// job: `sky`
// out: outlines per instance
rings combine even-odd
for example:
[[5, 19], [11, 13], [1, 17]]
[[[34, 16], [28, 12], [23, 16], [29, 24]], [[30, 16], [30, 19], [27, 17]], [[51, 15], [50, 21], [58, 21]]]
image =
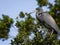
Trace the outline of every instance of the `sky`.
[[[27, 12], [29, 13], [30, 12], [34, 10], [35, 10], [36, 7], [38, 7], [36, 0], [0, 0], [0, 19], [2, 16], [2, 14], [8, 15], [9, 16], [15, 20], [15, 19], [19, 14], [20, 11]], [[14, 38], [14, 36], [15, 38], [17, 33], [18, 33], [16, 28], [16, 30], [13, 28], [11, 28], [10, 31], [9, 35], [10, 35], [9, 39], [4, 41], [0, 40], [0, 45], [10, 45], [9, 42], [10, 44], [10, 40]], [[54, 0], [48, 0], [52, 3], [53, 3]], [[47, 7], [42, 8], [45, 10], [46, 10], [48, 9], [44, 9]], [[34, 15], [33, 14], [33, 16], [34, 16]]]

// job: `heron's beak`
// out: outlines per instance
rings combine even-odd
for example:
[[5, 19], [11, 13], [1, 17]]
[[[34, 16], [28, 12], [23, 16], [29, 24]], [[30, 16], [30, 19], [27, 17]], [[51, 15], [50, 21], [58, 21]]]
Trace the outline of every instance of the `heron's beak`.
[[35, 12], [37, 11], [33, 11], [28, 14], [31, 14]]
[[35, 10], [29, 13], [30, 14], [31, 14], [35, 12], [36, 12], [36, 13], [40, 11], [37, 10]]

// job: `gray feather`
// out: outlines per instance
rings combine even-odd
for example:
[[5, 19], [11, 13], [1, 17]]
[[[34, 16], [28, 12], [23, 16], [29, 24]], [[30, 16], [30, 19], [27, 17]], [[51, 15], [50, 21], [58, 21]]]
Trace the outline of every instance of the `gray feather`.
[[45, 14], [44, 12], [42, 17], [45, 22], [57, 31], [58, 34], [60, 34], [60, 31], [55, 21], [52, 16], [46, 13]]

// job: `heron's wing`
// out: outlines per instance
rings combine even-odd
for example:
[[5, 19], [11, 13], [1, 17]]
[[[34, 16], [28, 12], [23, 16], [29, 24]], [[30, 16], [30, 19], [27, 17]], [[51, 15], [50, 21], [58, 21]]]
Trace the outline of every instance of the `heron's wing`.
[[60, 32], [60, 31], [55, 21], [52, 16], [46, 13], [45, 12], [43, 16], [45, 23], [46, 23], [56, 30], [59, 34]]

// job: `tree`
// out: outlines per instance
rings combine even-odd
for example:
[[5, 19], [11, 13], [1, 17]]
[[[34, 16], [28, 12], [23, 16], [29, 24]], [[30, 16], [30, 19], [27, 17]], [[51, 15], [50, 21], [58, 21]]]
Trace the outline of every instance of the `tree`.
[[[16, 17], [16, 24], [15, 25], [18, 28], [18, 35], [16, 36], [16, 38], [14, 38], [14, 41], [13, 40], [11, 40], [11, 45], [20, 45], [21, 44], [21, 45], [59, 45], [60, 44], [60, 40], [57, 39], [57, 35], [56, 34], [53, 34], [51, 37], [49, 29], [45, 28], [45, 27], [42, 27], [42, 29], [40, 28], [40, 22], [37, 19], [33, 18], [30, 13], [24, 13], [23, 11], [20, 12], [19, 17]], [[55, 0], [55, 4], [53, 5], [53, 4], [51, 4], [50, 2], [48, 2], [48, 0], [36, 0], [38, 4], [39, 7], [42, 8], [43, 6], [46, 6], [48, 9], [51, 9], [47, 12], [52, 15], [51, 15], [55, 20], [59, 27], [60, 27], [60, 20], [59, 19], [60, 19], [60, 6], [59, 5], [60, 5], [60, 0]], [[4, 34], [1, 34], [1, 32], [4, 32], [4, 30], [10, 29], [11, 25], [13, 24], [13, 19], [12, 18], [9, 18], [9, 16], [5, 16], [5, 15], [3, 15], [3, 19], [0, 19], [0, 23], [2, 23], [0, 24], [1, 25], [0, 28], [1, 28], [0, 34], [1, 34], [0, 36], [1, 38], [6, 38], [6, 36], [8, 37], [9, 30], [8, 31], [6, 35], [4, 35], [5, 33]], [[34, 34], [34, 38], [33, 39], [30, 39], [30, 37], [29, 36], [31, 36], [32, 33]], [[42, 33], [42, 31], [41, 30], [45, 31], [45, 33]], [[7, 27], [7, 29], [5, 27]], [[1, 35], [3, 35], [2, 37]], [[22, 19], [22, 20], [19, 20]], [[47, 6], [48, 6], [48, 7]], [[5, 25], [5, 26], [4, 25]], [[4, 27], [3, 26], [4, 26]], [[2, 27], [3, 27], [3, 28]], [[46, 35], [45, 34], [46, 34]], [[44, 36], [45, 35], [45, 36]], [[32, 38], [32, 37], [31, 38]]]

